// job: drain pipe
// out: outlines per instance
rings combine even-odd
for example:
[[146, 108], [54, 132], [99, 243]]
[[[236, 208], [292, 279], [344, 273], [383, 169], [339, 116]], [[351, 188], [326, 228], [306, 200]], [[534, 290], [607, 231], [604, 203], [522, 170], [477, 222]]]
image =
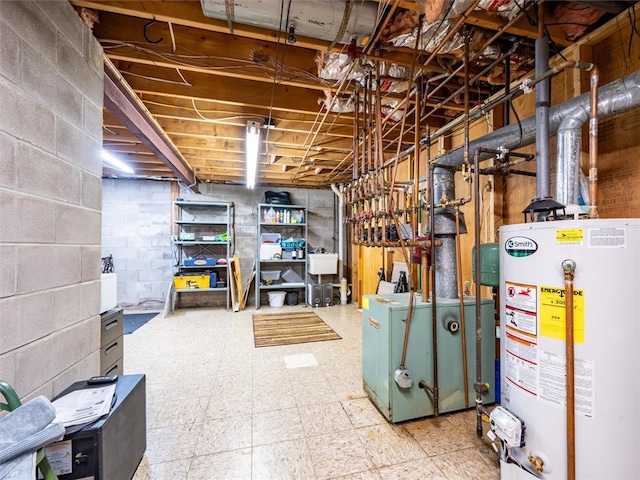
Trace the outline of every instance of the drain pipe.
[[344, 276], [344, 227], [344, 186], [339, 187], [334, 184], [330, 185], [332, 190], [338, 198], [338, 265], [339, 269], [338, 273], [341, 280]]
[[583, 210], [578, 207], [581, 141], [581, 128], [589, 120], [589, 218], [597, 218], [596, 194], [597, 172], [597, 146], [598, 124], [598, 92], [599, 70], [595, 65], [582, 63], [575, 66], [590, 71], [590, 101], [588, 109], [580, 106], [567, 113], [561, 122], [558, 130], [557, 153], [556, 188], [556, 200], [564, 205], [573, 206], [572, 210], [581, 214]]

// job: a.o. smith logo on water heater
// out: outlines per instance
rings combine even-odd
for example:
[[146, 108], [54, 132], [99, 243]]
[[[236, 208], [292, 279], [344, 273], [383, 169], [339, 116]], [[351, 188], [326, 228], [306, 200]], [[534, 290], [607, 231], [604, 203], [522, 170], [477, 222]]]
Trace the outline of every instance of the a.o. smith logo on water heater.
[[524, 257], [529, 256], [533, 254], [537, 251], [538, 247], [535, 241], [529, 238], [525, 237], [511, 237], [506, 241], [505, 246], [506, 252], [510, 255], [516, 257]]

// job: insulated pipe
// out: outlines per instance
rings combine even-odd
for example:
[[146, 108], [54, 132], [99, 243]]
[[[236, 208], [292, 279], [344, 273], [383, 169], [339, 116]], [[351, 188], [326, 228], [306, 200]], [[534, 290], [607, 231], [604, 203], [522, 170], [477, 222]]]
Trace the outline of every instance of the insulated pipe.
[[[550, 196], [550, 155], [549, 130], [550, 86], [550, 78], [547, 78], [536, 84], [535, 97], [535, 105], [536, 127], [537, 132], [536, 139], [536, 158], [537, 198], [544, 198]], [[535, 45], [535, 73], [536, 77], [542, 76], [549, 68], [549, 40], [546, 36], [536, 40]]]
[[569, 259], [565, 259], [562, 263], [565, 281], [565, 315], [566, 319], [565, 324], [566, 328], [565, 332], [566, 338], [566, 395], [567, 399], [566, 403], [567, 457], [567, 480], [575, 480], [575, 389], [574, 346], [574, 327], [573, 304], [574, 289], [573, 282], [576, 265], [576, 261]]
[[[640, 70], [621, 78], [598, 89], [598, 119], [603, 119], [632, 110], [640, 105]], [[496, 150], [502, 147], [511, 150], [531, 144], [535, 141], [536, 133], [536, 119], [534, 115], [524, 119], [519, 123], [509, 125], [470, 142], [470, 148], [473, 152], [476, 148], [484, 147], [491, 150]], [[563, 118], [573, 110], [579, 108], [586, 112], [590, 112], [590, 93], [586, 93], [550, 108], [549, 113], [549, 135], [556, 134]], [[460, 166], [463, 162], [463, 148], [459, 147], [437, 158], [438, 165], [453, 166]], [[481, 153], [479, 161], [493, 156], [488, 153]]]

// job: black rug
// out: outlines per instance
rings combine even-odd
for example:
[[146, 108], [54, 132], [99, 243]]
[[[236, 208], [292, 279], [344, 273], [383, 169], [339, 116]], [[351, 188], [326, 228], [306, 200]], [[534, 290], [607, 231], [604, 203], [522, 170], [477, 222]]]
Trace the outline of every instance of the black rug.
[[123, 326], [124, 334], [130, 334], [132, 333], [150, 320], [158, 315], [158, 312], [154, 312], [150, 313], [124, 314], [124, 324]]

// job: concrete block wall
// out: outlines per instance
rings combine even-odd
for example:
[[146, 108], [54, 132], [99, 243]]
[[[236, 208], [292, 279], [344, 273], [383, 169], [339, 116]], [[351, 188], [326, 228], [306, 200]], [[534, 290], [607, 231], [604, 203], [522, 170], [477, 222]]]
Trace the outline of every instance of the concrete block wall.
[[[166, 302], [172, 279], [174, 260], [171, 242], [172, 202], [169, 183], [160, 181], [105, 179], [103, 189], [103, 256], [113, 253], [116, 272], [118, 276], [118, 305], [128, 308], [163, 310], [160, 301]], [[179, 197], [185, 200], [221, 202], [233, 202], [235, 209], [235, 253], [239, 257], [242, 277], [245, 281], [249, 276], [257, 250], [257, 240], [258, 204], [263, 202], [266, 190], [288, 191], [294, 203], [308, 206], [308, 242], [314, 248], [322, 247], [328, 252], [335, 252], [338, 244], [337, 234], [338, 228], [335, 220], [337, 200], [334, 193], [329, 190], [258, 188], [250, 191], [243, 186], [203, 184], [199, 186], [201, 194], [195, 194], [183, 186], [179, 186]], [[212, 306], [223, 307], [227, 304], [225, 295], [181, 294], [178, 299], [178, 307]], [[253, 304], [254, 295], [249, 295], [249, 303]]]
[[99, 373], [100, 317], [101, 158], [103, 82], [102, 49], [66, 0], [1, 0], [0, 5], [0, 157], [0, 323], [0, 378], [14, 386], [19, 396], [25, 399], [41, 394], [51, 398], [73, 382]]
[[102, 205], [103, 210], [102, 225], [102, 257], [113, 255], [115, 271], [117, 279], [117, 299], [118, 305], [125, 308], [160, 310], [164, 308], [167, 293], [173, 277], [173, 253], [171, 239], [172, 205], [171, 182], [144, 180], [104, 179]]

